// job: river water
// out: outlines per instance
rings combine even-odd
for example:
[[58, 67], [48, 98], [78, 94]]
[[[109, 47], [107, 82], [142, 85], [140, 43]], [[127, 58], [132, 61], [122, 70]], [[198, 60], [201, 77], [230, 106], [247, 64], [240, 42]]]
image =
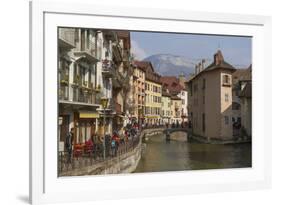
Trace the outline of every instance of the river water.
[[186, 142], [185, 133], [179, 133], [181, 132], [171, 134], [172, 141], [166, 143], [165, 135], [156, 135], [152, 136], [145, 142], [146, 148], [144, 153], [135, 171], [136, 172], [152, 172], [169, 171], [192, 170], [209, 169], [234, 168], [251, 167], [251, 143], [220, 145], [205, 144], [194, 142]]

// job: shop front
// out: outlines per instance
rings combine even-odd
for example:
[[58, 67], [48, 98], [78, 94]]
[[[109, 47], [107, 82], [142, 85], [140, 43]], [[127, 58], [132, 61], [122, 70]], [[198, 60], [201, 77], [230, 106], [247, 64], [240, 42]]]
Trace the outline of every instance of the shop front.
[[75, 118], [75, 143], [78, 144], [82, 144], [86, 142], [87, 140], [91, 139], [91, 135], [92, 136], [96, 133], [97, 129], [97, 119], [99, 119], [99, 113], [95, 112], [92, 112], [80, 111], [74, 114]]

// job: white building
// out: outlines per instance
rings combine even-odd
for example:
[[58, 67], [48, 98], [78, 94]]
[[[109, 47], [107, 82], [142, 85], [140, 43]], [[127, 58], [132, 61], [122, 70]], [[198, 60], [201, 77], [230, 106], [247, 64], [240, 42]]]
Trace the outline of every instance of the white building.
[[188, 92], [184, 89], [180, 91], [177, 96], [181, 99], [181, 118], [180, 122], [182, 123], [183, 122], [187, 122], [188, 120]]
[[[74, 143], [83, 143], [91, 137], [95, 133], [101, 134], [104, 132], [103, 127], [103, 121], [100, 100], [101, 97], [107, 97], [111, 103], [112, 101], [112, 75], [110, 69], [112, 69], [112, 42], [107, 33], [102, 31], [93, 29], [71, 28], [59, 28], [59, 37], [58, 41], [59, 57], [58, 78], [59, 98], [59, 141], [64, 141], [66, 136], [72, 127], [74, 130]], [[112, 132], [112, 119], [107, 117], [106, 122], [106, 132]]]

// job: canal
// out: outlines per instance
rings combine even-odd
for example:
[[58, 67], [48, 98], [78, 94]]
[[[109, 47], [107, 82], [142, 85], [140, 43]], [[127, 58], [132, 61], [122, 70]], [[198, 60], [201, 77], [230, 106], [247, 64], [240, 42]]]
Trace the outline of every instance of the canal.
[[149, 172], [169, 171], [192, 170], [208, 169], [231, 168], [251, 167], [252, 162], [251, 151], [251, 143], [233, 144], [221, 145], [203, 144], [192, 141], [187, 143], [185, 133], [178, 132], [171, 135], [171, 142], [166, 142], [164, 135], [156, 135], [149, 137], [145, 143], [146, 145], [145, 151], [134, 173]]

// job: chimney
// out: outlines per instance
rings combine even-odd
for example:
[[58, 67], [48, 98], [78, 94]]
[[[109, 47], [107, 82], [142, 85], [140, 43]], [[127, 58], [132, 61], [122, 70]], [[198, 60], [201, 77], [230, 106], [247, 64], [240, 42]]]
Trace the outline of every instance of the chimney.
[[198, 65], [196, 63], [195, 68], [195, 75], [199, 74], [198, 73]]
[[202, 71], [202, 65], [200, 61], [198, 65], [198, 71], [199, 69], [198, 73]]
[[217, 65], [221, 64], [224, 60], [222, 53], [219, 49], [216, 54], [214, 56], [214, 61], [215, 65]]
[[202, 63], [201, 67], [202, 65], [202, 70], [204, 70], [205, 66], [205, 59], [202, 59]]

